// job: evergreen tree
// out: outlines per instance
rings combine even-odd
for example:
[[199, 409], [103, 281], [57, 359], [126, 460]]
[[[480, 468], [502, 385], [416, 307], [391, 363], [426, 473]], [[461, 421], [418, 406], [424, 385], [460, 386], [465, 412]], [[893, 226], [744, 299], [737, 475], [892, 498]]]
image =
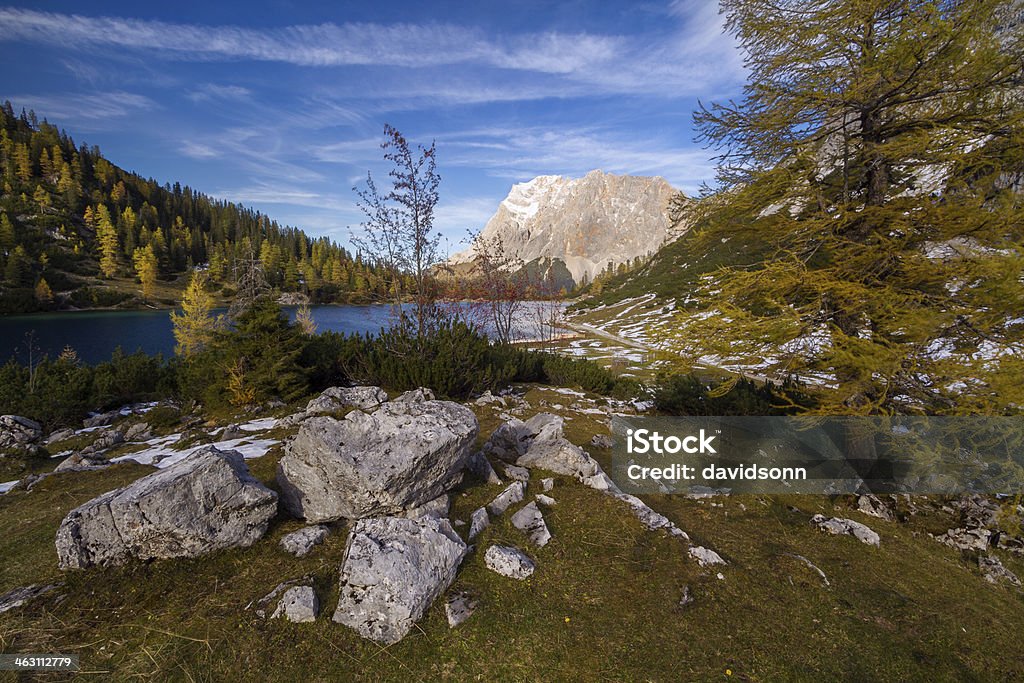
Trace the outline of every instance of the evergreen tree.
[[663, 328], [662, 342], [692, 359], [709, 356], [770, 360], [786, 372], [823, 377], [821, 411], [863, 413], [911, 409], [943, 412], [1008, 410], [1024, 401], [1024, 325], [1018, 323], [1024, 295], [1024, 204], [1019, 189], [1024, 172], [1024, 98], [1020, 96], [1024, 58], [1020, 33], [1002, 29], [1013, 4], [1002, 0], [865, 0], [861, 1], [725, 0], [727, 26], [743, 46], [750, 77], [743, 100], [700, 109], [695, 118], [704, 140], [723, 150], [719, 174], [725, 191], [701, 201], [697, 252], [732, 238], [735, 244], [758, 244], [761, 251], [748, 264], [725, 267], [693, 294], [704, 314], [692, 306], [680, 312], [677, 325]]

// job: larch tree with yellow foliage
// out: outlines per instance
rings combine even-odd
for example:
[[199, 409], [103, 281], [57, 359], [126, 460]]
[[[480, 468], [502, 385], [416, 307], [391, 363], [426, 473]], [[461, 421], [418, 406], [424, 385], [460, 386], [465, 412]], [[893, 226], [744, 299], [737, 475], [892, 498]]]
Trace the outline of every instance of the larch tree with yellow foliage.
[[138, 278], [142, 286], [142, 291], [143, 297], [147, 299], [152, 296], [158, 273], [158, 263], [154, 250], [150, 244], [145, 247], [139, 247], [134, 250], [133, 257], [133, 264]]
[[705, 273], [659, 335], [662, 346], [692, 361], [749, 367], [776, 376], [814, 377], [820, 412], [845, 414], [1018, 412], [1024, 401], [1024, 317], [1024, 30], [1010, 0], [858, 0], [723, 0], [728, 28], [744, 50], [749, 77], [742, 99], [700, 108], [694, 119], [704, 141], [720, 150], [719, 191], [701, 200], [689, 247], [694, 254], [729, 252], [724, 266]]
[[220, 319], [212, 315], [214, 304], [213, 296], [206, 289], [208, 277], [204, 271], [193, 271], [181, 303], [181, 312], [171, 312], [171, 318], [176, 345], [175, 351], [178, 355], [188, 357], [200, 351], [212, 341], [220, 324]]

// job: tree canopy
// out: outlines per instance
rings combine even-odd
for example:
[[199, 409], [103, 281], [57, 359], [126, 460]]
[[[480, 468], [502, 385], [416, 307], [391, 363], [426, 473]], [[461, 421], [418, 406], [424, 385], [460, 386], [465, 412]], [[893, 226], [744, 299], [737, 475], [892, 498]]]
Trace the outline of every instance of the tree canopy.
[[947, 413], [1017, 411], [1024, 397], [1018, 378], [1024, 375], [1024, 196], [1024, 113], [1022, 41], [1013, 3], [1002, 0], [943, 1], [937, 0], [724, 0], [727, 26], [744, 49], [749, 78], [741, 100], [701, 107], [694, 117], [703, 141], [720, 150], [720, 186], [694, 209], [701, 214], [692, 249], [720, 249], [723, 242], [758, 244], [756, 257], [706, 275], [661, 341], [691, 360], [756, 367], [771, 373], [815, 380], [824, 396], [821, 411], [867, 413], [909, 410]]

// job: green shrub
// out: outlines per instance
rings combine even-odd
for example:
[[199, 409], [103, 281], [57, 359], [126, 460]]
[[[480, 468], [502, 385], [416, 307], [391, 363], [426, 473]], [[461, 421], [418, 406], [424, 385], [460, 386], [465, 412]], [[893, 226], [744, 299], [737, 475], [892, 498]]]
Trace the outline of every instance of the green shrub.
[[794, 414], [810, 406], [810, 399], [790, 385], [775, 386], [769, 383], [758, 384], [745, 378], [738, 379], [728, 391], [721, 391], [725, 388], [722, 382], [705, 382], [693, 374], [662, 377], [654, 393], [655, 406], [664, 413], [675, 415], [737, 416], [742, 415], [758, 416]]

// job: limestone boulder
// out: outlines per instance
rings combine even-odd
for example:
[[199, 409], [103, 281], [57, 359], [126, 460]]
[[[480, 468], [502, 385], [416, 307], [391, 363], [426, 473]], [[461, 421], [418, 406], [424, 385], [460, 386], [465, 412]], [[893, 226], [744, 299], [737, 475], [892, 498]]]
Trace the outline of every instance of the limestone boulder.
[[460, 481], [478, 431], [478, 422], [470, 409], [453, 402], [426, 400], [383, 403], [373, 414], [355, 410], [342, 419], [318, 416], [302, 423], [295, 438], [288, 443], [278, 467], [277, 480], [281, 487], [283, 505], [293, 515], [314, 523], [395, 514], [420, 506], [439, 497]]
[[449, 588], [467, 551], [466, 545], [454, 532], [447, 520], [425, 517], [415, 520], [402, 517], [378, 517], [359, 520], [352, 530], [340, 572], [340, 598], [332, 620], [352, 628], [364, 637], [383, 644], [392, 644], [402, 639], [436, 599]]
[[104, 494], [71, 511], [60, 525], [56, 537], [59, 566], [63, 569], [120, 564], [132, 559], [149, 559], [198, 556], [226, 548], [250, 546], [262, 537], [277, 510], [277, 494], [251, 476], [241, 454], [236, 451], [221, 451], [211, 445], [164, 469], [139, 479], [127, 486]]

